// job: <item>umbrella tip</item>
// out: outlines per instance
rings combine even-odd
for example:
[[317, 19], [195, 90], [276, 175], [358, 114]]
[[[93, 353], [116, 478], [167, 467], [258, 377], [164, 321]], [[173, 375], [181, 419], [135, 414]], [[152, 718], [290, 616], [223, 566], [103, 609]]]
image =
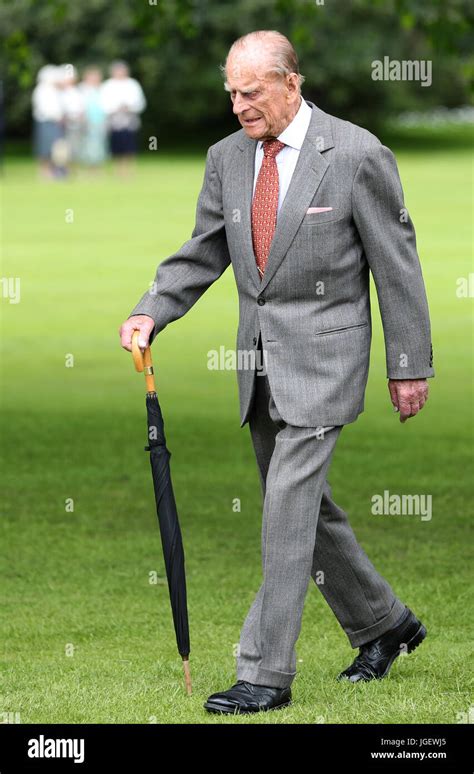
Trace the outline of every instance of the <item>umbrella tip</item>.
[[190, 695], [192, 694], [192, 685], [190, 672], [189, 659], [187, 658], [183, 658], [183, 667], [187, 694]]

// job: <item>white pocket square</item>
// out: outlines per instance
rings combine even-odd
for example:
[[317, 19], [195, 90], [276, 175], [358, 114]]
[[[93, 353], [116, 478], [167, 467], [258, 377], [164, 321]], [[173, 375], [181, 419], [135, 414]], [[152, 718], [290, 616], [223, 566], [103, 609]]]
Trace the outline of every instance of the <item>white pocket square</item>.
[[317, 213], [321, 213], [331, 211], [334, 209], [331, 207], [311, 207], [307, 210], [307, 214]]

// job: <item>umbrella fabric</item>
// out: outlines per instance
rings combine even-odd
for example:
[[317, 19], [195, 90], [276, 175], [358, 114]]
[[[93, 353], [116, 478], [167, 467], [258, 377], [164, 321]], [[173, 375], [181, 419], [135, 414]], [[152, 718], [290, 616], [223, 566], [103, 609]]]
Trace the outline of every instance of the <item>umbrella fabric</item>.
[[178, 649], [181, 656], [187, 658], [190, 652], [189, 625], [188, 619], [184, 552], [174, 493], [171, 479], [169, 462], [171, 455], [166, 446], [163, 417], [156, 393], [148, 393], [146, 399], [149, 445], [144, 448], [150, 452], [150, 459], [157, 510], [174, 624]]

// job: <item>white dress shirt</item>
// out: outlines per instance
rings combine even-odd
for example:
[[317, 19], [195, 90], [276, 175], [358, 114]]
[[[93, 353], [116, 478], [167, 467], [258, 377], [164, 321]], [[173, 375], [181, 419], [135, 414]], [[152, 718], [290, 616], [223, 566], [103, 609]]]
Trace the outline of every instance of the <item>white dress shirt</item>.
[[[277, 154], [276, 159], [279, 178], [279, 190], [278, 213], [287, 192], [311, 118], [312, 110], [303, 98], [301, 98], [301, 103], [297, 113], [291, 122], [277, 138], [287, 146]], [[255, 157], [253, 192], [255, 192], [255, 186], [263, 159], [263, 142], [258, 140]]]

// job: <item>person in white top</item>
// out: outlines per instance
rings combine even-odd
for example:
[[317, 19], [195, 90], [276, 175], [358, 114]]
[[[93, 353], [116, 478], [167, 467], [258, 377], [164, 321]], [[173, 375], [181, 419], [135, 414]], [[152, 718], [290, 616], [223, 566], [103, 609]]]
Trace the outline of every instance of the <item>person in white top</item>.
[[64, 110], [59, 89], [60, 73], [59, 68], [54, 65], [44, 65], [37, 74], [37, 84], [34, 89], [32, 95], [33, 131], [33, 144], [34, 154], [38, 159], [40, 176], [48, 179], [56, 177], [55, 166], [52, 159], [52, 152], [54, 144], [64, 136], [63, 122]]
[[71, 64], [65, 64], [60, 67], [61, 79], [60, 77], [61, 98], [63, 106], [65, 133], [70, 161], [73, 163], [79, 161], [82, 136], [84, 127], [85, 109], [83, 96], [77, 84], [77, 69]]
[[141, 124], [140, 115], [146, 107], [146, 100], [142, 88], [136, 79], [130, 77], [128, 65], [124, 62], [118, 61], [113, 63], [110, 68], [110, 78], [102, 85], [102, 103], [108, 119], [110, 149], [113, 157], [120, 159], [123, 172], [125, 170], [131, 159], [137, 152], [138, 130]]

